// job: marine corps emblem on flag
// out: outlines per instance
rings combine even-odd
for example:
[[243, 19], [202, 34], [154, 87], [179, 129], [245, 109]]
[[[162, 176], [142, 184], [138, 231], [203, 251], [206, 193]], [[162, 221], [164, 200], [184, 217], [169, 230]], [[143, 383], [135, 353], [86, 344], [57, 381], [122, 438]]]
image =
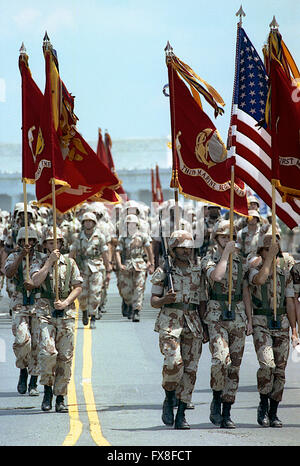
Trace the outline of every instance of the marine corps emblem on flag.
[[225, 146], [219, 135], [218, 131], [211, 128], [206, 128], [199, 133], [196, 138], [195, 153], [198, 161], [205, 164], [209, 168], [218, 163], [226, 159], [227, 155], [227, 151]]

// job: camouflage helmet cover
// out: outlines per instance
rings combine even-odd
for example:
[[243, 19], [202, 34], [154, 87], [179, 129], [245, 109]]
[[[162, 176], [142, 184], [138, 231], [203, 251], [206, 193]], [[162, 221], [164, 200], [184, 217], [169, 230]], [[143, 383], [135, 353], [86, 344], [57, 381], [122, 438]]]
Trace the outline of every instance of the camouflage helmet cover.
[[[217, 222], [216, 222], [213, 228], [211, 235], [211, 240], [214, 241], [218, 235], [230, 235], [230, 221], [226, 220], [221, 220]], [[236, 231], [234, 227], [233, 230], [233, 236], [236, 236]]]
[[[43, 242], [44, 242], [48, 240], [53, 240], [54, 238], [54, 236], [53, 227], [48, 227], [44, 233], [43, 236]], [[64, 239], [63, 236], [61, 229], [57, 227], [56, 230], [56, 235], [58, 241], [58, 239], [62, 240]]]
[[95, 224], [97, 224], [97, 220], [96, 216], [93, 212], [89, 211], [90, 212], [85, 212], [82, 217], [81, 222], [82, 223], [86, 220], [90, 220], [95, 222]]
[[125, 223], [131, 223], [129, 222], [136, 223], [137, 225], [139, 224], [139, 220], [137, 216], [133, 214], [128, 214], [130, 215], [127, 215], [125, 219]]
[[248, 213], [249, 217], [254, 217], [258, 218], [259, 222], [261, 219], [260, 215], [257, 210], [249, 210]]
[[[25, 231], [25, 227], [21, 227], [18, 232], [17, 237], [17, 242], [18, 244], [21, 239], [25, 239], [26, 238]], [[28, 230], [28, 239], [33, 239], [37, 240], [38, 239], [36, 231], [32, 228], [29, 227]]]
[[192, 248], [194, 247], [194, 242], [193, 237], [191, 233], [185, 230], [176, 230], [171, 234], [169, 242], [169, 249], [173, 249], [177, 247]]

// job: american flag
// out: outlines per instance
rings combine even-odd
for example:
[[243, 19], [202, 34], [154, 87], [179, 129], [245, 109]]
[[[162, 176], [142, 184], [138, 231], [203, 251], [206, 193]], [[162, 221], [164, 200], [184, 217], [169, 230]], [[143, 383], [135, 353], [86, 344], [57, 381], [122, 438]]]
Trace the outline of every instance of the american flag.
[[[272, 180], [271, 136], [265, 128], [260, 126], [260, 122], [264, 119], [265, 106], [268, 90], [268, 77], [263, 63], [243, 28], [238, 23], [236, 54], [235, 75], [231, 121], [228, 144], [230, 148], [230, 155], [236, 157], [235, 174], [240, 178], [270, 207], [272, 206]], [[290, 203], [282, 201], [280, 193], [276, 190], [276, 215], [291, 229], [300, 224], [300, 216], [292, 207], [293, 201]]]

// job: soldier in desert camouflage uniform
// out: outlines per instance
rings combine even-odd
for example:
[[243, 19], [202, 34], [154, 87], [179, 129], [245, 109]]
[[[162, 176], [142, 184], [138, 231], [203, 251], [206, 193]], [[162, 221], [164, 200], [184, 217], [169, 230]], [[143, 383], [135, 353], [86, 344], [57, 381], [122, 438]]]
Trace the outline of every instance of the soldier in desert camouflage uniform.
[[[38, 240], [36, 232], [30, 228], [28, 230], [28, 240], [29, 244], [25, 246], [25, 227], [21, 227], [18, 233], [17, 240], [18, 250], [10, 254], [7, 259], [5, 265], [5, 271], [7, 279], [11, 282], [11, 305], [13, 322], [12, 323], [12, 331], [15, 338], [13, 345], [13, 350], [16, 357], [16, 365], [20, 370], [20, 375], [17, 389], [20, 394], [25, 394], [28, 388], [28, 392], [30, 396], [38, 396], [37, 381], [39, 373], [38, 362], [38, 352], [39, 324], [36, 312], [36, 301], [35, 297], [38, 290], [31, 285], [26, 279], [26, 254], [29, 254], [29, 263], [41, 258], [41, 253], [34, 250]], [[27, 388], [27, 383], [28, 373], [31, 377]]]
[[298, 259], [294, 264], [291, 270], [292, 280], [293, 278], [294, 294], [295, 292], [294, 301], [295, 309], [297, 325], [298, 329], [298, 334], [296, 337], [292, 335], [292, 343], [294, 347], [299, 344], [300, 344], [299, 336], [300, 322], [300, 304], [299, 300], [300, 294], [300, 262]]
[[104, 278], [104, 271], [106, 271], [106, 278], [109, 279], [111, 270], [108, 257], [108, 247], [104, 236], [96, 226], [97, 224], [96, 216], [91, 212], [85, 212], [82, 217], [82, 230], [78, 238], [71, 247], [70, 257], [75, 258], [83, 278], [83, 283], [82, 292], [79, 298], [79, 302], [82, 313], [83, 324], [87, 325], [89, 316], [91, 317], [90, 324], [90, 328], [95, 328], [95, 322], [97, 310], [101, 300], [101, 295], [102, 285]]
[[257, 247], [257, 243], [259, 235], [260, 227], [260, 216], [257, 210], [249, 210], [247, 215], [251, 216], [247, 219], [247, 224], [242, 230], [238, 231], [237, 236], [237, 244], [240, 250], [241, 255], [244, 263], [247, 259], [247, 256], [251, 253], [256, 253]]
[[185, 417], [185, 411], [191, 400], [196, 380], [198, 363], [202, 349], [203, 330], [198, 310], [200, 303], [200, 289], [201, 269], [193, 264], [191, 260], [194, 244], [192, 234], [186, 231], [177, 230], [170, 236], [169, 247], [173, 259], [171, 273], [175, 290], [168, 291], [166, 285], [166, 273], [163, 267], [158, 267], [155, 271], [151, 280], [152, 284], [152, 290], [151, 305], [156, 308], [161, 308], [155, 324], [155, 331], [159, 332], [159, 346], [164, 358], [162, 386], [166, 395], [163, 405], [162, 421], [167, 425], [174, 425], [173, 409], [176, 397], [179, 401], [175, 424], [176, 429], [190, 429]]
[[[71, 373], [74, 345], [75, 315], [76, 315], [75, 302], [81, 292], [82, 278], [74, 260], [65, 255], [60, 254], [59, 249], [62, 245], [63, 239], [61, 232], [57, 228], [57, 243], [58, 249], [54, 249], [55, 245], [54, 240], [53, 229], [49, 229], [44, 235], [44, 245], [48, 253], [43, 259], [32, 261], [30, 269], [30, 276], [35, 287], [41, 287], [41, 296], [37, 301], [37, 314], [39, 318], [40, 332], [39, 352], [40, 382], [44, 387], [44, 395], [41, 407], [43, 411], [51, 411], [53, 394], [56, 395], [55, 412], [67, 412], [67, 408], [64, 403], [64, 397], [67, 393], [67, 388], [71, 377]], [[55, 261], [58, 265], [58, 301], [56, 301]]]
[[[210, 410], [210, 418], [211, 422], [224, 428], [236, 428], [230, 417], [231, 406], [235, 401], [239, 380], [239, 372], [245, 345], [245, 337], [252, 332], [251, 319], [251, 307], [248, 289], [244, 281], [246, 270], [236, 249], [235, 241], [230, 241], [230, 221], [222, 220], [216, 224], [213, 230], [211, 241], [216, 244], [216, 248], [202, 259], [201, 266], [206, 278], [208, 287], [208, 299], [207, 308], [202, 319], [208, 327], [210, 349], [212, 358], [210, 385], [213, 391], [213, 398]], [[229, 259], [232, 253], [232, 297], [231, 316], [228, 312], [229, 274]], [[223, 401], [223, 410], [221, 414], [221, 405]]]
[[[276, 234], [277, 238], [275, 245], [272, 242], [272, 228], [259, 238], [257, 252], [262, 258], [261, 264], [256, 268], [250, 269], [249, 279], [253, 308], [253, 340], [259, 364], [259, 368], [257, 372], [257, 385], [260, 396], [260, 401], [257, 414], [257, 422], [264, 427], [282, 427], [282, 423], [277, 416], [278, 405], [282, 398], [285, 381], [285, 373], [289, 352], [289, 327], [291, 326], [293, 335], [297, 338], [296, 329], [296, 323], [293, 300], [294, 296], [293, 282], [289, 267], [285, 267], [281, 257], [279, 244], [280, 236]], [[280, 324], [278, 328], [273, 321], [273, 261], [275, 257], [277, 262], [276, 277], [276, 317]]]
[[[149, 235], [138, 230], [139, 223], [138, 219], [135, 215], [131, 214], [126, 217], [125, 222], [127, 226], [127, 236], [120, 236], [116, 250], [116, 260], [119, 271], [118, 278], [118, 288], [122, 298], [128, 307], [127, 316], [129, 320], [131, 317], [133, 322], [140, 322], [140, 313], [142, 309], [146, 282], [147, 272], [152, 274], [154, 270], [153, 256], [151, 246], [151, 239]], [[145, 260], [145, 255], [147, 258], [147, 263]]]

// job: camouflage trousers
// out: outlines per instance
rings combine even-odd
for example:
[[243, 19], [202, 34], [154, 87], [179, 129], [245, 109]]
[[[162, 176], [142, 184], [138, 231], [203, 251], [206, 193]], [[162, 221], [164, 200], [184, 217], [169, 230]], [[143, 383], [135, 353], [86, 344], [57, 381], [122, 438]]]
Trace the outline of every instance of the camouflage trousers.
[[[278, 330], [270, 330], [267, 325], [267, 320], [264, 316], [259, 316], [259, 322], [257, 317], [253, 316], [253, 340], [259, 364], [259, 368], [257, 372], [257, 387], [260, 394], [267, 394], [276, 401], [281, 402], [285, 383], [285, 371], [289, 354], [289, 332], [288, 321], [286, 325], [282, 324], [282, 328]], [[266, 319], [264, 324], [261, 319]], [[283, 318], [287, 320], [287, 316]]]
[[29, 375], [39, 376], [38, 356], [39, 346], [39, 321], [36, 315], [23, 311], [14, 310], [12, 313], [12, 332], [14, 336], [13, 349], [16, 359], [16, 367], [20, 369], [28, 368]]
[[212, 358], [211, 361], [211, 372], [210, 385], [212, 390], [217, 391], [222, 391], [222, 402], [234, 403], [239, 382], [239, 373], [243, 355], [245, 343], [246, 332], [246, 324], [237, 313], [235, 321], [224, 321], [208, 322], [209, 342], [209, 346]]
[[107, 302], [107, 293], [109, 285], [109, 282], [107, 282], [106, 277], [106, 272], [107, 271], [103, 270], [103, 278], [101, 290], [101, 297], [99, 306], [102, 308], [104, 308]]
[[88, 311], [89, 316], [96, 315], [97, 309], [101, 302], [102, 296], [102, 290], [104, 278], [104, 275], [102, 270], [95, 272], [85, 270], [80, 272], [83, 279], [82, 287], [82, 291], [78, 299], [80, 306], [81, 311]]
[[192, 396], [196, 381], [198, 364], [202, 351], [202, 338], [193, 335], [186, 323], [185, 324], [179, 337], [163, 331], [159, 331], [159, 342], [160, 350], [164, 358], [164, 362], [162, 372], [162, 388], [169, 391], [176, 390], [176, 397], [186, 403], [191, 402]]
[[39, 355], [40, 377], [40, 384], [45, 385], [52, 386], [54, 395], [67, 395], [67, 389], [71, 376], [72, 363], [74, 347], [75, 318], [53, 318], [49, 316], [40, 316], [40, 348]]
[[118, 288], [120, 295], [124, 300], [127, 305], [132, 305], [133, 310], [137, 310], [141, 311], [143, 306], [144, 294], [146, 284], [147, 270], [139, 271], [133, 270], [122, 270], [118, 272]]

